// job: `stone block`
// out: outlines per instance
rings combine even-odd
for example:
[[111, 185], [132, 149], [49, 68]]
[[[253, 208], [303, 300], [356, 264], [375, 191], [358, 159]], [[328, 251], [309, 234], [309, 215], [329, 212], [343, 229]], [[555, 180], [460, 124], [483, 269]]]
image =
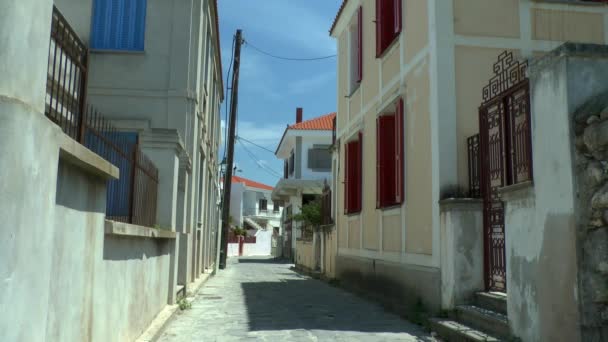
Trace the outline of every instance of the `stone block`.
[[583, 138], [586, 146], [591, 152], [598, 151], [603, 151], [608, 144], [608, 120], [592, 124], [585, 129]]
[[604, 208], [608, 208], [608, 185], [605, 185], [597, 191], [595, 193], [592, 198], [591, 203], [592, 208], [595, 209]]

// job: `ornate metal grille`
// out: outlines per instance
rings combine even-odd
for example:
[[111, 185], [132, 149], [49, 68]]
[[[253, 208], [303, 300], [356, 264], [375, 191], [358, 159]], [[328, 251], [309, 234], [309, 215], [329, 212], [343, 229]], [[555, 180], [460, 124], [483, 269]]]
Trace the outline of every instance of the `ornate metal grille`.
[[506, 291], [506, 268], [504, 206], [498, 189], [505, 186], [531, 180], [532, 178], [529, 84], [526, 77], [527, 63], [515, 60], [511, 52], [505, 51], [499, 55], [498, 60], [493, 66], [494, 74], [487, 86], [483, 88], [483, 103], [479, 109], [481, 165], [481, 189], [484, 205], [484, 245], [486, 284], [487, 290]]
[[477, 134], [467, 138], [468, 156], [469, 185], [469, 196], [473, 198], [481, 198], [480, 177], [480, 149], [479, 134]]

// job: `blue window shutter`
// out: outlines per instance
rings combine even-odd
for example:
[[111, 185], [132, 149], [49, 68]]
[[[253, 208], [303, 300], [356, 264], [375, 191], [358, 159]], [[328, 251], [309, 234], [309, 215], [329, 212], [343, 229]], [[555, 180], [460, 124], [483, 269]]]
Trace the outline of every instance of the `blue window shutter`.
[[91, 37], [91, 48], [96, 49], [119, 50], [144, 51], [145, 24], [147, 4], [147, 0], [94, 0], [93, 13], [93, 19]]

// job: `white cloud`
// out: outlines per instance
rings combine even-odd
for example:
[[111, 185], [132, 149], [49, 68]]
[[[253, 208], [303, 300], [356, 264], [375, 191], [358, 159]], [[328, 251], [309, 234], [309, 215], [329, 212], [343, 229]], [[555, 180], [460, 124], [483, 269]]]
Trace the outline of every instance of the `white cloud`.
[[259, 123], [248, 121], [238, 121], [238, 135], [245, 139], [250, 140], [263, 146], [267, 146], [272, 145], [276, 146], [281, 138], [286, 127], [286, 124], [268, 123]]
[[331, 81], [335, 81], [336, 74], [332, 71], [333, 72], [328, 72], [316, 74], [308, 78], [302, 79], [292, 82], [288, 86], [288, 91], [293, 94], [301, 94], [313, 91], [316, 91], [327, 83]]

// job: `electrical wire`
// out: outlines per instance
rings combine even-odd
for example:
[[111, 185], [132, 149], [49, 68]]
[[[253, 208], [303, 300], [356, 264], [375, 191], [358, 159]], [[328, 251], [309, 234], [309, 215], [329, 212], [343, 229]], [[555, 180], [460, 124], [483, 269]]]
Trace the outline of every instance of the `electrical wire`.
[[254, 142], [239, 136], [236, 137], [236, 138], [244, 141], [253, 145], [257, 147], [273, 154], [275, 154], [275, 151], [273, 151], [265, 147], [255, 143]]
[[257, 164], [259, 168], [271, 175], [278, 178], [282, 178], [282, 177], [279, 173], [272, 169], [266, 166], [256, 157], [254, 153], [250, 151], [240, 139], [236, 141], [244, 148], [244, 149], [248, 154], [251, 159]]
[[334, 58], [338, 55], [331, 55], [318, 57], [308, 58], [298, 58], [279, 56], [272, 54], [261, 49], [252, 44], [246, 40], [244, 40], [244, 43], [260, 53], [261, 53], [270, 57], [283, 60], [292, 61], [312, 61], [323, 60], [333, 58]]

